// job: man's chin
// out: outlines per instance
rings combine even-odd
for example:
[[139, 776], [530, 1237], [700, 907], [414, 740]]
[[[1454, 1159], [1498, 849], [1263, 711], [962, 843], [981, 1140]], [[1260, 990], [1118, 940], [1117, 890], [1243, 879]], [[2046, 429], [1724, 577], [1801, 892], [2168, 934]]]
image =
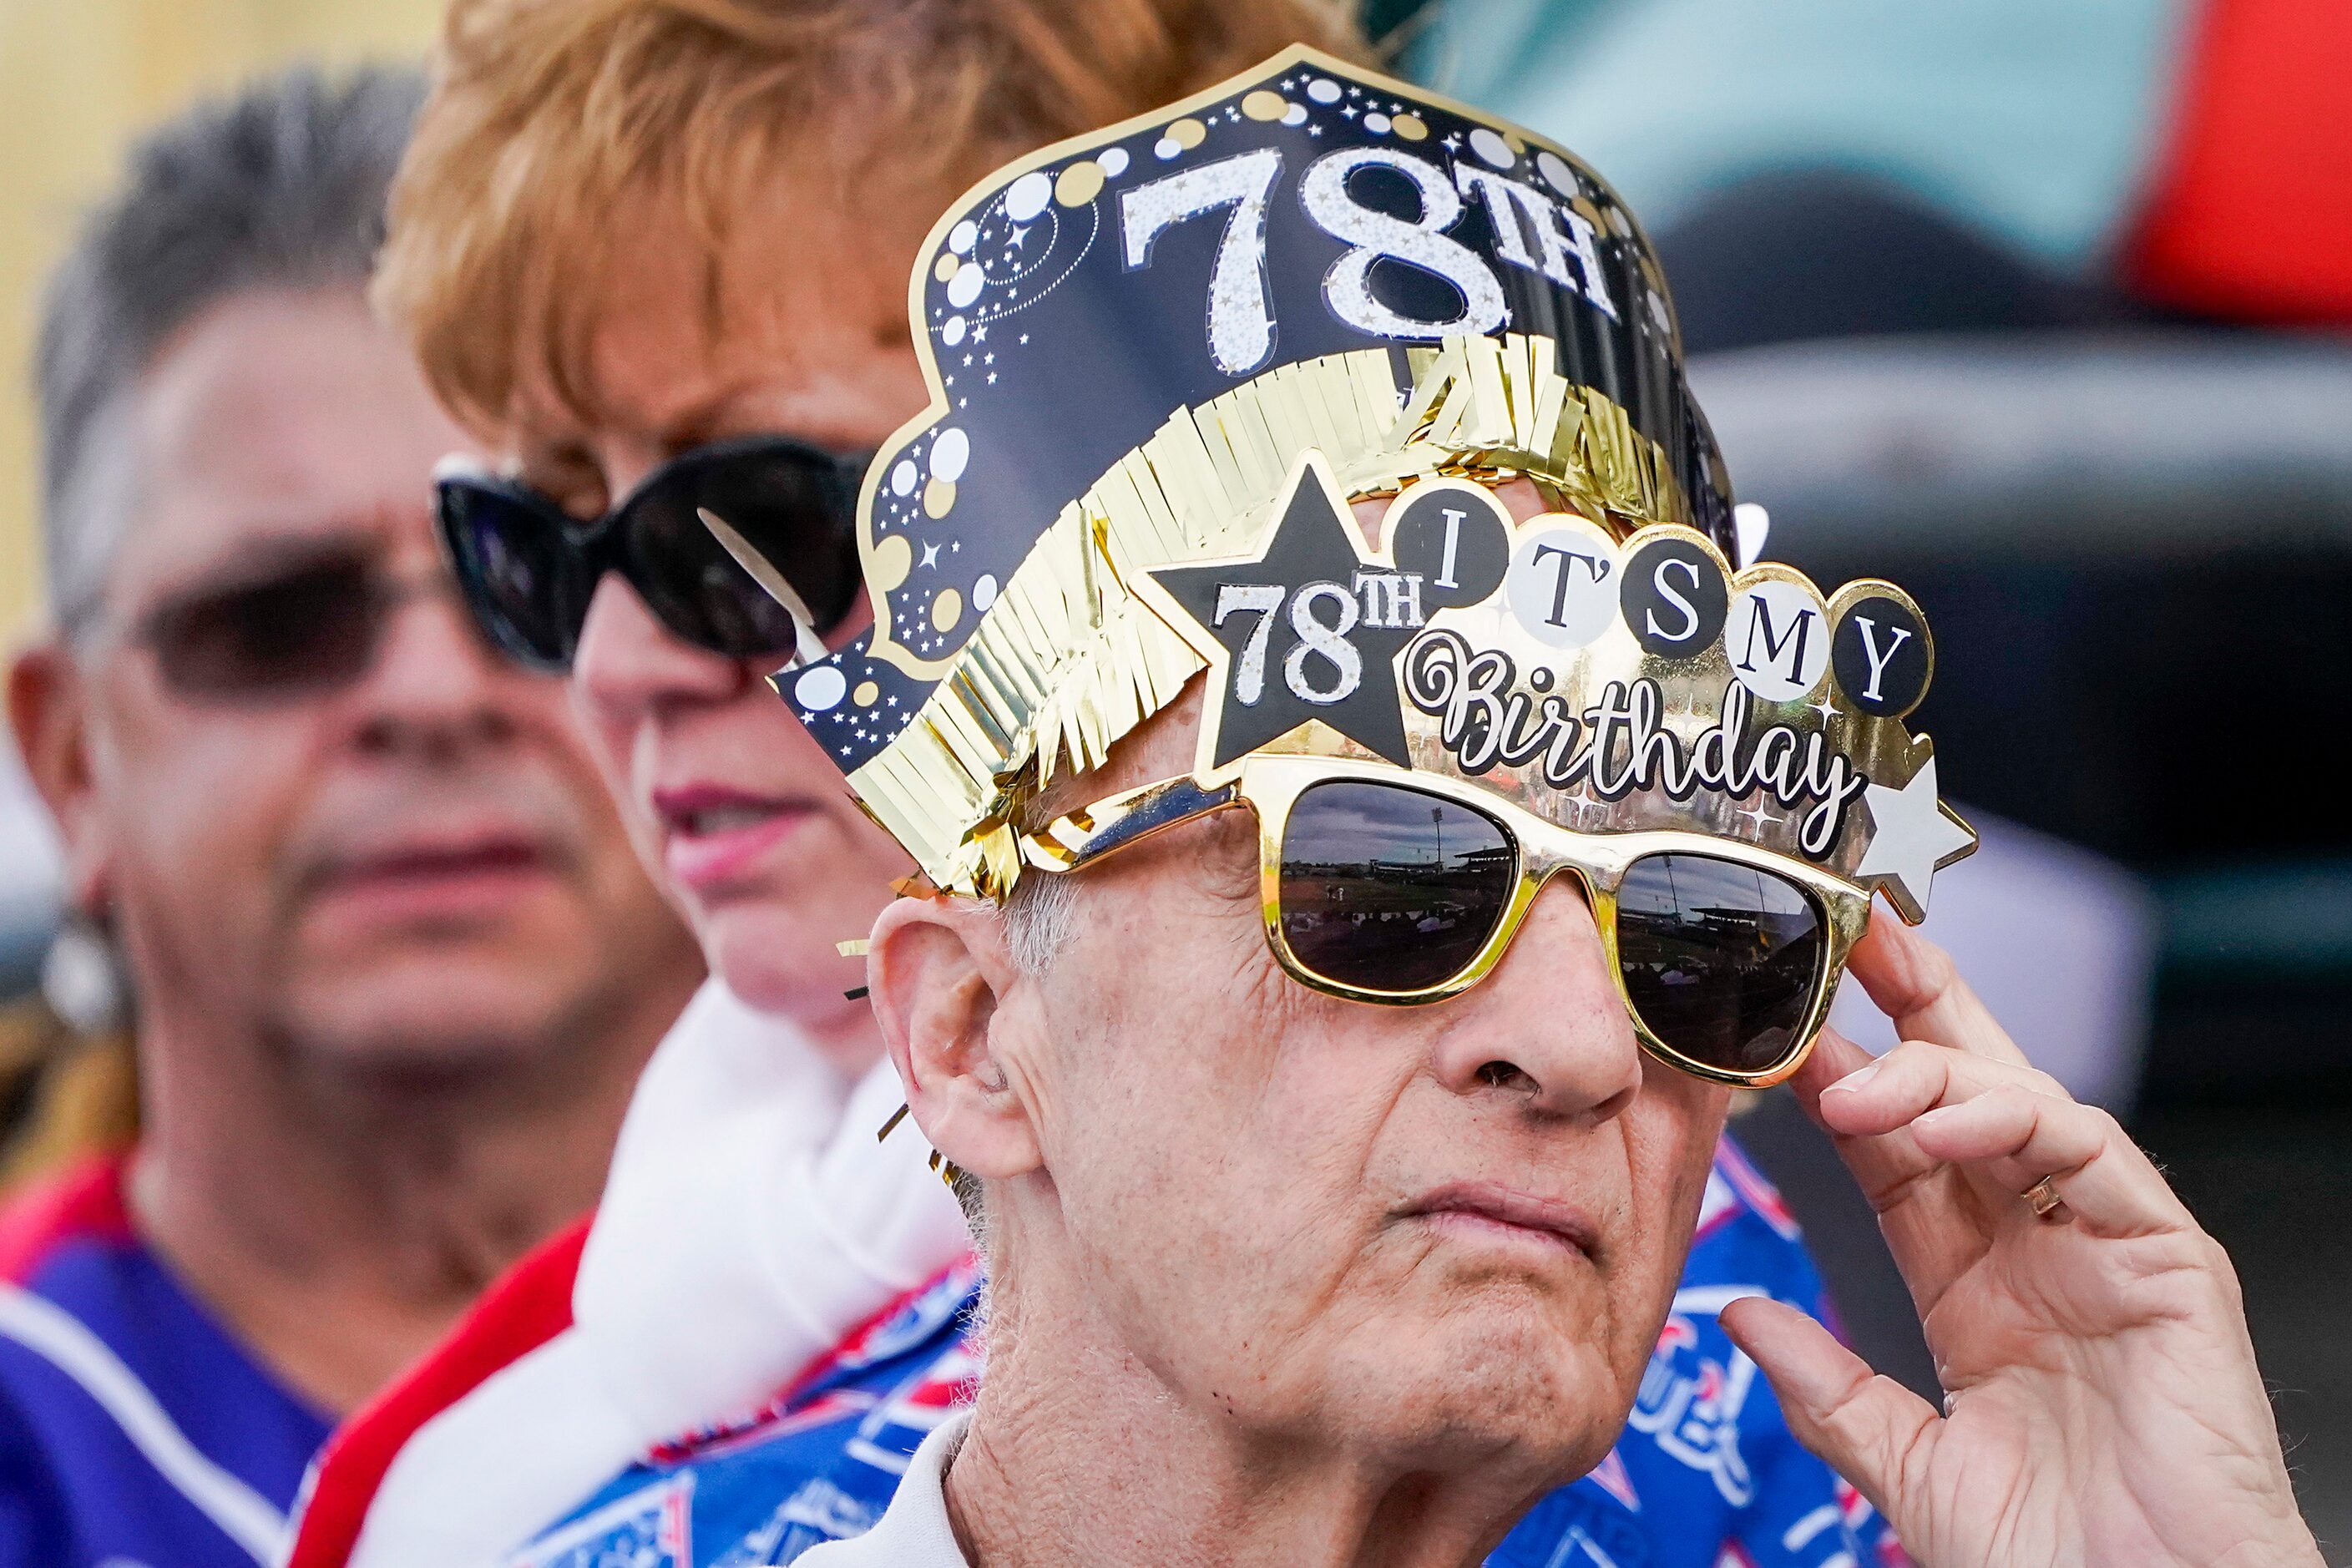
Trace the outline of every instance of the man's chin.
[[1390, 1323], [1376, 1336], [1357, 1380], [1378, 1394], [1362, 1417], [1386, 1426], [1399, 1446], [1423, 1445], [1527, 1465], [1534, 1472], [1580, 1474], [1605, 1456], [1624, 1419], [1640, 1369], [1614, 1365], [1606, 1341], [1606, 1311], [1573, 1309], [1556, 1297], [1490, 1288], [1415, 1323]]
[[543, 958], [535, 964], [495, 947], [489, 951], [437, 953], [432, 963], [399, 960], [335, 967], [289, 984], [277, 1011], [278, 1032], [315, 1067], [430, 1072], [461, 1072], [520, 1063], [560, 1047], [562, 1035], [577, 1026], [585, 990], [578, 976], [550, 974]]
[[695, 932], [715, 969], [737, 995], [758, 1011], [800, 1016], [806, 1012], [822, 1013], [841, 1003], [843, 993], [866, 984], [865, 961], [843, 957], [836, 944], [845, 938], [863, 938], [873, 926], [873, 911], [846, 900], [837, 908], [780, 900], [727, 905], [696, 913]]

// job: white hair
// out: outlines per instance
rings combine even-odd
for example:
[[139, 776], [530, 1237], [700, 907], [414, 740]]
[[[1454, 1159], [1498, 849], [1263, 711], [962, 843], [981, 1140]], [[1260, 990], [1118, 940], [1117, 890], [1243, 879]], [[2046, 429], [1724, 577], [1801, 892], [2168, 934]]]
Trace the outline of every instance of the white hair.
[[1050, 967], [1068, 942], [1075, 925], [1076, 900], [1065, 875], [1032, 870], [1023, 877], [1002, 911], [1011, 953], [1016, 966], [1026, 975], [1040, 976]]

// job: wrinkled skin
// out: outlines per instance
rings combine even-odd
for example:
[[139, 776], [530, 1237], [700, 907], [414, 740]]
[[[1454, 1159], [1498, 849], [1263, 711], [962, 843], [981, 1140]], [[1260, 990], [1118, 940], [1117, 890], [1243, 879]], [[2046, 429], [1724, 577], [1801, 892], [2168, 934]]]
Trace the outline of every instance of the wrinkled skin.
[[[1801, 1101], [1832, 1136], [1874, 1206], [1916, 1303], [1948, 1397], [1945, 1416], [1868, 1368], [1808, 1320], [1766, 1300], [1736, 1302], [1722, 1322], [1773, 1379], [1795, 1432], [1864, 1489], [1926, 1566], [2084, 1564], [2098, 1568], [2318, 1563], [2319, 1554], [2297, 1511], [2229, 1259], [2106, 1112], [2074, 1103], [2053, 1079], [2034, 1071], [1935, 947], [1890, 921], [1881, 921], [1850, 966], [1906, 1041], [1875, 1064], [1849, 1041], [1828, 1036], [1794, 1084]], [[2047, 1177], [2065, 1205], [2045, 1221], [2016, 1195]]]
[[[1258, 929], [1255, 818], [1234, 810], [1168, 832], [1073, 878], [1069, 937], [1041, 975], [1014, 966], [994, 912], [947, 900], [894, 904], [877, 929], [876, 995], [919, 1119], [938, 1147], [987, 1181], [995, 1289], [989, 1381], [952, 1488], [983, 1562], [1351, 1561], [1355, 1533], [1376, 1521], [1383, 1562], [1465, 1562], [1492, 1544], [1538, 1496], [1596, 1464], [1615, 1440], [1672, 1298], [1728, 1093], [1654, 1064], [1640, 1051], [1572, 879], [1549, 886], [1505, 962], [1480, 985], [1445, 1006], [1377, 1008], [1321, 996], [1281, 974]], [[1082, 1524], [991, 1504], [1054, 1486], [1070, 1448], [1110, 1449], [1134, 1469], [1135, 1510]], [[1191, 695], [1132, 735], [1079, 794], [1088, 797], [1188, 770], [1199, 701]], [[1202, 1514], [1247, 1523], [1250, 1541], [1191, 1539]], [[1170, 1487], [1225, 1506], [1155, 1511], [1146, 1500]]]
[[[965, 1554], [976, 1563], [1474, 1563], [1542, 1492], [1590, 1468], [1618, 1434], [1679, 1272], [1726, 1095], [1640, 1056], [1572, 881], [1555, 879], [1493, 975], [1446, 1004], [1387, 1009], [1327, 999], [1282, 975], [1261, 936], [1253, 819], [1234, 810], [1160, 834], [1072, 878], [1066, 933], [1037, 973], [1014, 961], [1003, 916], [961, 900], [900, 900], [876, 925], [871, 969], [877, 1008], [918, 1121], [938, 1149], [985, 1183], [995, 1290], [990, 1378], [946, 1489]], [[1880, 1210], [1953, 1394], [1948, 1420], [1865, 1367], [1809, 1318], [1761, 1298], [1727, 1307], [1723, 1322], [1772, 1379], [1797, 1433], [1873, 1498], [1926, 1568], [2090, 1563], [2316, 1563], [2293, 1500], [2227, 1261], [2113, 1121], [2030, 1069], [1933, 947], [1883, 920], [1853, 957], [1853, 972], [1908, 1041], [1875, 1069], [1850, 1042], [1828, 1037], [1796, 1084]], [[1119, 745], [1105, 770], [1055, 793], [1068, 806], [1190, 768], [1198, 688]], [[2038, 1220], [2018, 1194], [2047, 1175], [2068, 1201], [2058, 1220]]]

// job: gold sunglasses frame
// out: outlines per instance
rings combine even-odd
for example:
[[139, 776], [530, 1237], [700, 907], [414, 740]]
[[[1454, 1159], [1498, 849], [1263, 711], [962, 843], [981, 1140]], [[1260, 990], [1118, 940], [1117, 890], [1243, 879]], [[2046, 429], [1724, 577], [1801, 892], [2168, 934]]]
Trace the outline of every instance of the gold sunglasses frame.
[[[1249, 806], [1259, 824], [1261, 920], [1267, 945], [1285, 973], [1303, 986], [1346, 1000], [1381, 1005], [1420, 1005], [1457, 996], [1490, 974], [1508, 950], [1541, 889], [1559, 871], [1573, 872], [1594, 915], [1610, 974], [1643, 1047], [1662, 1063], [1706, 1080], [1748, 1089], [1769, 1088], [1800, 1070], [1825, 1022], [1848, 956], [1868, 926], [1871, 895], [1833, 875], [1758, 847], [1680, 829], [1588, 836], [1561, 826], [1475, 784], [1382, 763], [1318, 756], [1258, 753], [1243, 759], [1230, 783], [1205, 786], [1190, 776], [1169, 779], [1107, 797], [1022, 837], [1024, 861], [1041, 871], [1068, 874], [1169, 828], [1233, 806]], [[1363, 781], [1444, 799], [1479, 812], [1501, 826], [1513, 848], [1517, 885], [1492, 934], [1460, 971], [1434, 985], [1398, 993], [1351, 985], [1317, 973], [1297, 958], [1281, 927], [1281, 845], [1294, 804], [1314, 785], [1341, 780]], [[1646, 1025], [1625, 983], [1617, 948], [1618, 893], [1633, 863], [1662, 852], [1702, 856], [1773, 873], [1804, 890], [1822, 916], [1827, 934], [1806, 1017], [1788, 1055], [1767, 1068], [1747, 1072], [1719, 1068], [1688, 1057], [1661, 1038]]]

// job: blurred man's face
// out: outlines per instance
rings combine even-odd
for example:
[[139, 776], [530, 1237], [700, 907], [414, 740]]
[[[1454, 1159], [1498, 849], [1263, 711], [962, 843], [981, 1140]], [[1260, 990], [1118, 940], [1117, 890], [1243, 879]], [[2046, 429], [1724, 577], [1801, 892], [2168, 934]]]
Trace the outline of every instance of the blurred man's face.
[[[54, 790], [77, 881], [112, 909], [139, 978], [313, 1052], [421, 1068], [462, 1068], [488, 1051], [558, 1043], [645, 987], [690, 984], [691, 949], [635, 866], [555, 680], [528, 674], [489, 651], [466, 623], [429, 530], [429, 476], [434, 461], [466, 443], [430, 399], [400, 344], [373, 322], [355, 291], [254, 295], [219, 303], [182, 331], [143, 378], [131, 415], [139, 461], [136, 511], [110, 572], [103, 611], [76, 655], [80, 755]], [[321, 689], [222, 698], [183, 694], [166, 679], [170, 643], [142, 634], [158, 608], [318, 559], [360, 560], [396, 598], [373, 657], [353, 679]]]
[[[626, 582], [608, 574], [593, 597], [574, 665], [576, 696], [649, 865], [694, 926], [711, 965], [752, 1005], [791, 1016], [848, 1068], [867, 1066], [877, 1053], [866, 1005], [842, 994], [863, 983], [863, 962], [840, 956], [836, 942], [864, 934], [911, 863], [850, 799], [838, 769], [763, 680], [770, 668], [701, 651], [666, 631]], [[924, 405], [924, 386], [905, 328], [905, 255], [869, 234], [835, 247], [839, 257], [880, 256], [869, 270], [836, 264], [817, 273], [758, 261], [768, 233], [747, 220], [751, 259], [738, 263], [718, 333], [709, 332], [705, 273], [686, 247], [634, 253], [627, 276], [610, 279], [593, 340], [593, 416], [568, 410], [547, 386], [525, 384], [522, 419], [498, 438], [526, 479], [582, 517], [601, 514], [666, 459], [713, 440], [784, 434], [843, 454], [865, 454]]]

